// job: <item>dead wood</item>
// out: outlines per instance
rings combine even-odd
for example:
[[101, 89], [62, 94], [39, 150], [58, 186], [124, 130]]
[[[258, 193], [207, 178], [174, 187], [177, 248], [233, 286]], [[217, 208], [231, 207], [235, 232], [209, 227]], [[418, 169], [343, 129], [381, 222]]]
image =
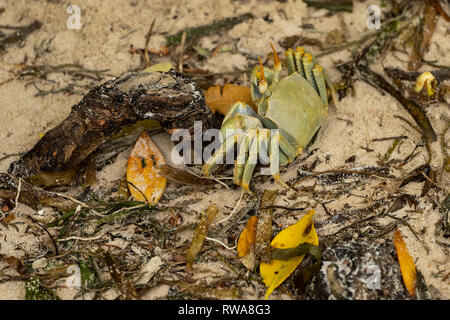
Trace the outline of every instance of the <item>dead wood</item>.
[[95, 88], [85, 95], [79, 103], [73, 106], [70, 115], [53, 129], [47, 132], [41, 140], [28, 152], [10, 166], [8, 172], [19, 177], [29, 177], [40, 173], [64, 171], [74, 167], [79, 164], [103, 142], [126, 126], [141, 120], [150, 119], [158, 120], [164, 129], [183, 128], [193, 131], [193, 124], [195, 120], [201, 121], [205, 127], [210, 127], [212, 120], [212, 113], [205, 103], [204, 98], [196, 84], [186, 77], [175, 70], [165, 73], [158, 72], [152, 73], [129, 73], [121, 77], [113, 79]]

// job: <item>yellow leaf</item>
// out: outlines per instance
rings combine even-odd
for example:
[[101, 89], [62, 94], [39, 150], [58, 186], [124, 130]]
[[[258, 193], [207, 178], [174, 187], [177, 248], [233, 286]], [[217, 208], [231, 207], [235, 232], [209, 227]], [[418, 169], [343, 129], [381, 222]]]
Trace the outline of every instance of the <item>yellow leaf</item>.
[[174, 68], [172, 64], [169, 62], [165, 62], [163, 63], [159, 63], [148, 67], [141, 72], [166, 72], [170, 71], [170, 69]]
[[131, 195], [138, 201], [147, 201], [151, 204], [156, 204], [163, 194], [166, 184], [166, 179], [159, 174], [159, 170], [155, 166], [164, 165], [165, 163], [164, 158], [157, 147], [144, 131], [137, 141], [128, 159], [127, 168], [127, 179]]
[[223, 87], [223, 91], [222, 93], [219, 86], [213, 86], [209, 88], [205, 93], [205, 99], [206, 103], [211, 109], [214, 113], [216, 111], [224, 115], [225, 115], [230, 106], [239, 101], [243, 102], [249, 105], [256, 111], [256, 107], [253, 102], [251, 98], [250, 92], [250, 88], [233, 84], [227, 84]]
[[241, 257], [246, 256], [250, 251], [250, 246], [255, 244], [256, 223], [257, 223], [258, 218], [256, 216], [252, 216], [248, 219], [246, 227], [241, 234], [239, 238], [237, 246], [238, 256]]
[[396, 249], [399, 263], [403, 281], [407, 290], [411, 297], [415, 297], [416, 277], [416, 268], [413, 259], [408, 252], [406, 245], [401, 234], [399, 230], [394, 231], [394, 242]]
[[[288, 227], [283, 230], [272, 240], [271, 245], [274, 248], [287, 249], [296, 247], [305, 242], [317, 246], [318, 244], [318, 237], [313, 222], [314, 210], [310, 210], [306, 215], [295, 224]], [[266, 263], [261, 263], [260, 268], [260, 273], [267, 288], [265, 297], [266, 301], [275, 288], [279, 286], [298, 266], [304, 257], [303, 255], [286, 260], [282, 260], [272, 259], [270, 264]]]

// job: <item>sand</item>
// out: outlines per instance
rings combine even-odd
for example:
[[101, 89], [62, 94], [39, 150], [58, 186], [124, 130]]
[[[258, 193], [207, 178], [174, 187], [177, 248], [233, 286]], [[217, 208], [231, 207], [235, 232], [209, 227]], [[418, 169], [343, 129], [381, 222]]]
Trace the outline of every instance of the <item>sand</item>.
[[[25, 25], [37, 19], [43, 23], [41, 29], [31, 34], [22, 45], [11, 45], [0, 57], [0, 157], [26, 152], [38, 141], [41, 135], [55, 126], [69, 114], [71, 106], [81, 100], [81, 95], [53, 94], [36, 97], [37, 89], [25, 79], [18, 79], [14, 73], [18, 64], [46, 64], [79, 63], [89, 69], [108, 69], [109, 78], [140, 67], [139, 55], [130, 53], [130, 46], [143, 49], [147, 31], [153, 19], [158, 19], [148, 47], [158, 48], [165, 44], [164, 34], [172, 34], [186, 28], [210, 23], [218, 19], [251, 12], [256, 19], [244, 22], [219, 35], [212, 35], [199, 40], [199, 45], [211, 51], [222, 43], [222, 49], [213, 57], [200, 61], [193, 61], [191, 66], [214, 72], [225, 72], [246, 69], [255, 63], [258, 55], [265, 56], [270, 53], [270, 42], [274, 43], [277, 50], [282, 51], [279, 41], [287, 36], [302, 35], [324, 41], [327, 32], [346, 26], [345, 36], [349, 42], [367, 31], [366, 3], [355, 2], [353, 13], [341, 13], [329, 16], [328, 11], [309, 8], [301, 1], [189, 1], [185, 0], [115, 1], [100, 5], [98, 1], [90, 0], [75, 1], [81, 9], [81, 30], [69, 30], [66, 25], [67, 18], [66, 7], [73, 2], [11, 0], [0, 2], [0, 7], [6, 10], [0, 14], [0, 25]], [[296, 178], [298, 169], [319, 159], [316, 171], [373, 166], [392, 144], [392, 140], [373, 142], [375, 138], [407, 135], [401, 146], [392, 153], [392, 159], [404, 159], [421, 139], [418, 133], [395, 115], [411, 119], [401, 105], [392, 97], [379, 91], [362, 81], [356, 81], [354, 94], [341, 100], [337, 108], [331, 108], [316, 140], [309, 150], [319, 148], [314, 155], [301, 163], [297, 161], [282, 171], [281, 178], [288, 181]], [[438, 179], [441, 190], [433, 188], [426, 197], [420, 197], [416, 211], [407, 206], [394, 214], [399, 217], [408, 216], [411, 227], [420, 232], [421, 244], [406, 226], [399, 225], [409, 251], [425, 278], [426, 283], [435, 288], [443, 299], [450, 299], [448, 239], [435, 235], [435, 228], [442, 215], [433, 203], [441, 204], [448, 192], [449, 176], [445, 171]], [[49, 241], [41, 233], [23, 235], [27, 215], [46, 220], [58, 213], [46, 208], [43, 216], [20, 203], [13, 211], [19, 224], [17, 229], [0, 225], [0, 255], [38, 260], [45, 253], [42, 244]], [[207, 192], [192, 192], [176, 199], [162, 198], [161, 204], [175, 206], [194, 199], [187, 207], [188, 214], [183, 217], [185, 223], [196, 223], [199, 212], [212, 203], [217, 203], [220, 213], [216, 219], [222, 219], [232, 211], [240, 196], [240, 189], [228, 189], [219, 186]], [[354, 208], [367, 206], [367, 195], [373, 201], [389, 196], [389, 188], [396, 189], [398, 180], [372, 179], [353, 191], [360, 196], [342, 197], [328, 206], [329, 211], [338, 212], [348, 205]], [[440, 18], [425, 60], [438, 60], [440, 64], [448, 64], [450, 57], [449, 26]], [[98, 183], [94, 190], [106, 190], [115, 185], [125, 172], [126, 160], [131, 148], [121, 153], [115, 163], [98, 172]], [[439, 139], [450, 114], [449, 103], [434, 103], [427, 107], [427, 114]], [[329, 219], [322, 206], [318, 205], [309, 194], [295, 199], [292, 191], [285, 191], [275, 200], [277, 205], [290, 206], [301, 200], [316, 208], [316, 221], [321, 222]], [[197, 277], [209, 284], [215, 277], [231, 272], [222, 262], [199, 263]], [[348, 49], [318, 59], [320, 63], [327, 70], [332, 80], [338, 82], [340, 74], [333, 66], [352, 57]], [[24, 281], [0, 283], [0, 299], [25, 299]], [[421, 148], [420, 154], [400, 170], [395, 170], [391, 173], [398, 178], [425, 163], [427, 158], [425, 149]], [[160, 257], [150, 259], [143, 271], [156, 273], [161, 263], [170, 259], [161, 252]], [[252, 289], [243, 289], [243, 298], [262, 298], [265, 292], [260, 282]], [[150, 299], [167, 296], [169, 285], [158, 285], [143, 297]], [[385, 58], [384, 66], [406, 68], [407, 55], [403, 54], [400, 60], [390, 56]], [[437, 169], [442, 167], [443, 158], [439, 143], [434, 143], [432, 168]], [[283, 228], [296, 221], [302, 214], [285, 216], [277, 215], [276, 222]], [[409, 184], [401, 190], [406, 193], [419, 196], [424, 182]], [[278, 186], [269, 181], [256, 184], [255, 189], [258, 193]], [[0, 172], [4, 172], [18, 156], [10, 156], [0, 161]], [[336, 226], [328, 224], [318, 230], [319, 237], [332, 233]], [[61, 289], [57, 292], [65, 299], [72, 299], [75, 293], [69, 289]], [[55, 73], [50, 78], [64, 85], [70, 78]], [[275, 291], [274, 299], [291, 299], [289, 295]], [[111, 289], [103, 298], [108, 299], [116, 298], [119, 293]], [[312, 32], [300, 27], [312, 23], [319, 32]], [[181, 235], [180, 243], [193, 237], [191, 232]], [[53, 84], [39, 82], [40, 88], [53, 89]], [[248, 84], [248, 76], [241, 75], [236, 81]], [[372, 68], [382, 73], [382, 65], [378, 62]], [[355, 156], [354, 164], [345, 163], [351, 156]], [[310, 47], [313, 53], [321, 51], [316, 47]], [[247, 197], [244, 204], [256, 200]], [[0, 270], [7, 265], [0, 261]], [[422, 66], [421, 71], [429, 70], [427, 66]]]

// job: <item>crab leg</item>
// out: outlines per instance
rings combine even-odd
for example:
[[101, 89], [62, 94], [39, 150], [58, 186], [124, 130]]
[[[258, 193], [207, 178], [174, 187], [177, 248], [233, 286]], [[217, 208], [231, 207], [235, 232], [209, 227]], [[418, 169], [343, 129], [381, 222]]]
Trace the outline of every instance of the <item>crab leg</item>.
[[305, 53], [303, 56], [302, 60], [304, 69], [305, 71], [306, 78], [316, 90], [317, 92], [318, 90], [318, 88], [316, 82], [315, 82], [312, 70], [314, 66], [312, 55], [308, 53]]
[[251, 138], [249, 152], [249, 156], [245, 165], [241, 183], [242, 187], [246, 190], [249, 190], [249, 183], [251, 179], [253, 172], [257, 162], [258, 154], [258, 143], [259, 145], [258, 136], [258, 129], [256, 128], [251, 128], [253, 129], [249, 129], [249, 135], [251, 135]]
[[222, 162], [223, 158], [240, 139], [239, 139], [242, 135], [242, 133], [238, 133], [230, 136], [225, 141], [220, 147], [219, 150], [214, 153], [208, 160], [205, 164], [203, 168], [204, 174], [208, 175], [215, 169], [218, 164]]
[[245, 134], [241, 141], [238, 154], [235, 165], [233, 176], [233, 180], [234, 184], [239, 185], [241, 185], [242, 181], [242, 177], [247, 159], [247, 155], [249, 150], [250, 143], [253, 139], [256, 133], [252, 130], [248, 130]]
[[295, 52], [294, 55], [297, 72], [301, 75], [306, 79], [306, 76], [302, 61], [302, 59], [305, 53], [303, 47], [297, 47]]
[[291, 144], [281, 132], [279, 135], [279, 145], [281, 150], [286, 154], [288, 158], [288, 162], [291, 162], [291, 159], [295, 157], [302, 152], [301, 148], [297, 148], [292, 145], [292, 142]]
[[290, 48], [285, 52], [286, 58], [286, 62], [288, 71], [288, 75], [290, 75], [296, 72], [296, 65], [295, 63], [293, 50]]
[[326, 85], [322, 69], [317, 63], [314, 67], [313, 72], [314, 79], [317, 86], [318, 92], [325, 107], [328, 108], [328, 98], [327, 94]]
[[[269, 149], [270, 159], [270, 167], [271, 173], [275, 180], [279, 178], [279, 166], [281, 163], [280, 159], [281, 161], [282, 155], [281, 157], [282, 152], [284, 154], [280, 149], [279, 144], [280, 139], [280, 135], [279, 131], [275, 132], [272, 132], [272, 135], [270, 139]], [[286, 158], [286, 162], [288, 161], [288, 157], [284, 157]]]

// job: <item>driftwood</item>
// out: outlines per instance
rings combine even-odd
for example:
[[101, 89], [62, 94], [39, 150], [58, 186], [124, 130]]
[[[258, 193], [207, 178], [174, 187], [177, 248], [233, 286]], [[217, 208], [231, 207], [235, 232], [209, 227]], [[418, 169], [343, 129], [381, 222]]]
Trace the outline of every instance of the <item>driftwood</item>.
[[183, 128], [193, 131], [194, 120], [202, 121], [203, 126], [210, 127], [212, 122], [212, 113], [205, 103], [203, 95], [195, 83], [177, 71], [146, 73], [129, 73], [121, 77], [109, 81], [95, 88], [85, 95], [79, 103], [73, 106], [70, 115], [53, 129], [47, 132], [41, 140], [29, 151], [18, 160], [10, 165], [8, 172], [17, 177], [22, 177], [26, 178], [40, 173], [59, 172], [73, 168], [79, 164], [103, 142], [126, 126], [141, 120], [150, 119], [158, 120], [164, 129]]

